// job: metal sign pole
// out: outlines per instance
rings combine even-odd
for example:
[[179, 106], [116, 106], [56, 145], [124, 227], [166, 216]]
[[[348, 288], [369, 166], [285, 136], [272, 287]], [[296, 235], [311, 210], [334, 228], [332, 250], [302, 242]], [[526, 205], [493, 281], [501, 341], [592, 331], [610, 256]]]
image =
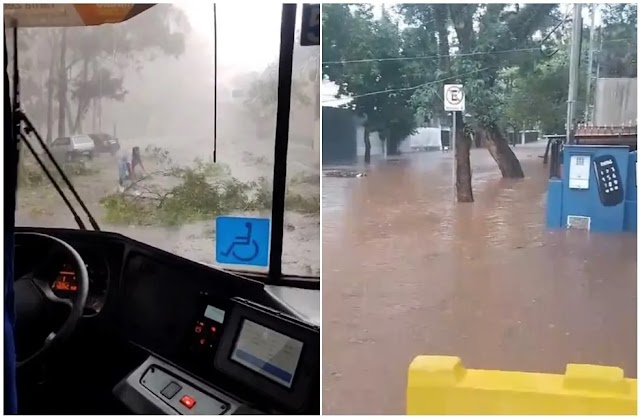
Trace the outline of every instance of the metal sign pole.
[[450, 147], [453, 152], [452, 175], [452, 179], [454, 202], [457, 200], [457, 170], [456, 147], [456, 119], [458, 110], [459, 111], [465, 112], [465, 101], [464, 86], [459, 84], [455, 85], [444, 85], [444, 111], [452, 113], [452, 122], [450, 134]]
[[454, 203], [456, 200], [456, 171], [457, 167], [456, 148], [456, 111], [452, 111], [452, 125], [450, 143], [453, 155], [452, 172], [452, 179], [453, 191]]

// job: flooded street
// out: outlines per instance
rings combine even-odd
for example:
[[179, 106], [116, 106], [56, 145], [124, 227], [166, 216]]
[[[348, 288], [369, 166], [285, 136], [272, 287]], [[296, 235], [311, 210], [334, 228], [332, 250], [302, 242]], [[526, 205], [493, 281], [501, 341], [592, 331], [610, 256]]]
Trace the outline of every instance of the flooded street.
[[527, 177], [522, 180], [504, 180], [486, 149], [471, 150], [475, 204], [453, 204], [451, 181], [452, 153], [419, 153], [373, 163], [364, 178], [323, 178], [323, 412], [330, 414], [404, 414], [407, 367], [414, 357], [422, 354], [459, 356], [468, 368], [476, 368], [563, 373], [567, 363], [589, 363], [622, 367], [628, 377], [636, 377], [637, 357], [636, 235], [592, 235], [579, 231], [547, 231], [544, 216], [547, 169], [538, 157], [545, 149], [539, 144], [515, 148]]

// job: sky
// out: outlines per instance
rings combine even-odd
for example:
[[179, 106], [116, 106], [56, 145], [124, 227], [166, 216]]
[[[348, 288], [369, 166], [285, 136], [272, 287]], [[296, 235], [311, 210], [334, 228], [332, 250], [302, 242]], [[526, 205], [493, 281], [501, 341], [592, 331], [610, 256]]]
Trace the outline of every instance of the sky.
[[[226, 67], [230, 66], [239, 69], [261, 71], [265, 66], [278, 58], [282, 4], [267, 2], [231, 2], [217, 4], [218, 45], [218, 63]], [[193, 1], [175, 4], [185, 11], [194, 31], [206, 37], [212, 47], [214, 43], [213, 26], [213, 5], [208, 2]], [[300, 18], [301, 5], [298, 5], [298, 27]]]
[[[218, 42], [218, 64], [227, 68], [236, 68], [242, 71], [261, 71], [278, 57], [281, 14], [281, 4], [268, 2], [257, 2], [249, 4], [242, 2], [221, 2], [217, 6]], [[184, 10], [194, 31], [207, 39], [212, 49], [214, 44], [213, 25], [213, 7], [211, 3], [198, 1], [187, 1], [175, 4]], [[589, 7], [583, 7], [583, 24], [587, 27], [590, 23]], [[377, 5], [374, 9], [374, 14], [379, 17], [383, 5]], [[562, 4], [562, 10], [571, 13], [571, 4]], [[298, 27], [299, 25], [301, 6], [298, 6]], [[597, 15], [596, 24], [601, 19]], [[396, 3], [386, 3], [390, 6]]]

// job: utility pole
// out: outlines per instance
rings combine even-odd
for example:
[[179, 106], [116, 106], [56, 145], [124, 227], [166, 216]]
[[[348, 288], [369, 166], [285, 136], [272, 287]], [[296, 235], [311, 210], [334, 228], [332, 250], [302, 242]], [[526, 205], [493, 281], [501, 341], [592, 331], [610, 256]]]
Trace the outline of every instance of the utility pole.
[[575, 107], [577, 98], [579, 75], [579, 66], [581, 47], [582, 20], [581, 15], [582, 8], [581, 4], [574, 4], [570, 62], [569, 87], [569, 91], [567, 105], [566, 138], [567, 143], [573, 143], [573, 125], [575, 113]]
[[587, 72], [587, 77], [586, 96], [585, 103], [584, 118], [585, 122], [591, 122], [591, 113], [590, 96], [592, 83], [593, 67], [594, 46], [595, 32], [595, 26], [596, 4], [591, 4], [591, 20], [590, 31], [589, 50]]

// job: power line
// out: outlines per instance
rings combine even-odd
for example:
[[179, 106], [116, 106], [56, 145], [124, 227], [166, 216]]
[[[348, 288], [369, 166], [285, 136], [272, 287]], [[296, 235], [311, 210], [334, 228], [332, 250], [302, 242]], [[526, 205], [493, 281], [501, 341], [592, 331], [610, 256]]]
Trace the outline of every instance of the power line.
[[[322, 101], [321, 103], [328, 103], [337, 102], [345, 100], [349, 101], [354, 99], [373, 95], [411, 90], [449, 80], [455, 78], [470, 75], [493, 68], [500, 67], [498, 66], [490, 66], [492, 67], [487, 67], [465, 74], [460, 74], [410, 87], [394, 89], [390, 89], [366, 93], [354, 96], [349, 96]], [[410, 59], [430, 58], [428, 57], [403, 57], [401, 58], [388, 58], [364, 60], [340, 61], [328, 62], [323, 64], [362, 62], [367, 62], [379, 60]], [[445, 56], [456, 57], [475, 54], [477, 55], [482, 54], [491, 54], [489, 53], [471, 53], [469, 54], [461, 54], [439, 55], [443, 57]], [[603, 42], [618, 42], [632, 40], [634, 38], [624, 38], [620, 39], [614, 39]], [[539, 50], [539, 48], [528, 48], [526, 49], [503, 51], [495, 51], [498, 52], [506, 52], [528, 50], [532, 49]]]
[[396, 92], [413, 90], [435, 84], [452, 79], [456, 78], [470, 75], [493, 68], [498, 67], [496, 66], [482, 68], [468, 73], [463, 74], [459, 74], [433, 81], [410, 87], [401, 88], [395, 89], [389, 89], [385, 90], [366, 93], [359, 95], [322, 101], [322, 103], [326, 103], [339, 101], [346, 100], [352, 100], [358, 98], [374, 95], [388, 93], [392, 93]]
[[[484, 52], [477, 52], [457, 54], [443, 54], [426, 56], [406, 57], [371, 58], [371, 59], [344, 60], [340, 61], [328, 61], [322, 62], [322, 65], [329, 65], [348, 64], [359, 63], [376, 62], [399, 61], [415, 60], [436, 59], [447, 57], [455, 57], [474, 56], [489, 55], [519, 52], [529, 52], [540, 51], [540, 46], [536, 47]], [[622, 39], [616, 39], [606, 40], [603, 42], [620, 42], [633, 40], [633, 38], [624, 38]]]
[[324, 65], [349, 64], [354, 63], [377, 62], [394, 61], [414, 60], [431, 59], [436, 59], [446, 57], [459, 57], [466, 56], [489, 55], [515, 52], [538, 51], [540, 47], [525, 48], [488, 52], [480, 52], [456, 54], [443, 54], [427, 56], [407, 57], [372, 58], [372, 59], [345, 60], [341, 61], [329, 61], [321, 63]]

